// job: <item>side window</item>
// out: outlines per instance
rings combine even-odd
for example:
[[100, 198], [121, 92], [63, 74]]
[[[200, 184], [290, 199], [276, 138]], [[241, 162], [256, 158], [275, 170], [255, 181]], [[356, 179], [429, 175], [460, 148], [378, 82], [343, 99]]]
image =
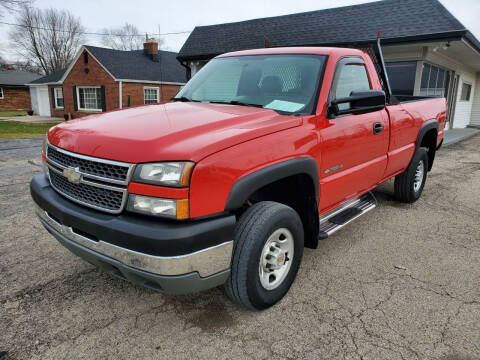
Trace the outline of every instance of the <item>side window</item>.
[[[370, 85], [365, 65], [361, 64], [347, 64], [341, 67], [336, 86], [335, 91], [335, 98], [337, 99], [346, 97], [350, 96], [352, 91], [370, 90]], [[349, 109], [350, 104], [346, 103], [338, 105], [340, 110], [345, 110]]]

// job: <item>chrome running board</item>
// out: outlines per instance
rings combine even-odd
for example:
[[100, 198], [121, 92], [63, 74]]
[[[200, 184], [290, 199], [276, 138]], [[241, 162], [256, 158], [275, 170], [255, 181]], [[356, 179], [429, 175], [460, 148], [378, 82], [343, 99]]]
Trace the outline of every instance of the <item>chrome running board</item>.
[[334, 209], [320, 217], [319, 235], [319, 239], [325, 239], [335, 232], [339, 230], [352, 221], [376, 207], [377, 202], [372, 192], [368, 192], [360, 197], [347, 202]]

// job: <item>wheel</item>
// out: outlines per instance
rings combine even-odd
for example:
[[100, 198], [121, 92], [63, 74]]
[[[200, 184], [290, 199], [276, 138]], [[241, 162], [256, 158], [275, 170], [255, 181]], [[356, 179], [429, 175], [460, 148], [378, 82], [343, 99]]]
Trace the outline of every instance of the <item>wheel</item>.
[[406, 170], [402, 174], [395, 176], [394, 190], [397, 200], [408, 203], [413, 203], [421, 196], [426, 180], [428, 168], [428, 156], [426, 150], [422, 148], [418, 148], [415, 152], [411, 162]]
[[231, 269], [230, 275], [225, 285], [225, 289], [230, 298], [236, 302], [248, 308], [260, 310], [268, 308], [278, 302], [287, 293], [295, 278], [302, 258], [304, 243], [304, 234], [301, 220], [296, 211], [289, 207], [279, 203], [266, 201], [254, 204], [242, 215], [236, 227]]

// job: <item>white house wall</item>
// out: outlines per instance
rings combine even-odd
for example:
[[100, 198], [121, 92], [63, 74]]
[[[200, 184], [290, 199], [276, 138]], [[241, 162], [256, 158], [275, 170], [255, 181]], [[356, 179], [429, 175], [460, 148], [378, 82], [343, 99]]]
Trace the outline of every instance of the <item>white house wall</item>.
[[[414, 95], [419, 95], [421, 79], [421, 71], [423, 62], [427, 62], [453, 71], [460, 76], [458, 87], [457, 98], [453, 120], [453, 128], [465, 128], [467, 125], [480, 122], [480, 99], [476, 100], [480, 95], [480, 81], [476, 75], [476, 71], [466, 66], [460, 62], [454, 59], [456, 55], [453, 49], [449, 51], [453, 53], [449, 56], [433, 51], [435, 46], [422, 46], [416, 45], [406, 46], [397, 46], [384, 47], [384, 57], [386, 62], [401, 61], [418, 61]], [[472, 85], [472, 91], [469, 102], [460, 100], [462, 84], [465, 82]]]
[[413, 46], [410, 48], [389, 46], [382, 48], [384, 58], [385, 62], [404, 61], [409, 61], [422, 60], [423, 56], [423, 47], [419, 46]]
[[475, 90], [471, 90], [475, 92], [474, 93], [472, 97], [473, 97], [472, 112], [470, 124], [476, 126], [480, 126], [480, 72], [478, 73], [477, 73]]
[[[474, 70], [469, 68], [447, 56], [439, 54], [430, 50], [429, 50], [426, 56], [426, 61], [455, 71], [456, 75], [460, 76], [459, 82], [458, 84], [457, 99], [454, 116], [453, 127], [456, 128], [464, 128], [469, 125], [472, 118], [472, 107], [475, 95], [476, 86], [476, 74]], [[472, 85], [472, 90], [469, 102], [460, 100], [462, 85], [465, 82]], [[453, 57], [456, 54], [452, 54]]]
[[31, 87], [29, 88], [31, 101], [32, 109], [35, 115], [38, 115], [39, 113], [39, 108], [37, 94], [37, 88], [35, 87]]

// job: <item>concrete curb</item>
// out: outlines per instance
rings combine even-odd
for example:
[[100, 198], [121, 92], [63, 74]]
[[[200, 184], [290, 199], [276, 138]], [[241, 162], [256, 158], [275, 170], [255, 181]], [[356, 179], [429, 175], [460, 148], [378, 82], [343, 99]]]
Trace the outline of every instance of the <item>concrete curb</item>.
[[470, 128], [466, 128], [464, 129], [455, 129], [447, 130], [445, 133], [444, 137], [444, 141], [442, 147], [447, 147], [452, 145], [470, 138], [480, 133], [479, 129]]

